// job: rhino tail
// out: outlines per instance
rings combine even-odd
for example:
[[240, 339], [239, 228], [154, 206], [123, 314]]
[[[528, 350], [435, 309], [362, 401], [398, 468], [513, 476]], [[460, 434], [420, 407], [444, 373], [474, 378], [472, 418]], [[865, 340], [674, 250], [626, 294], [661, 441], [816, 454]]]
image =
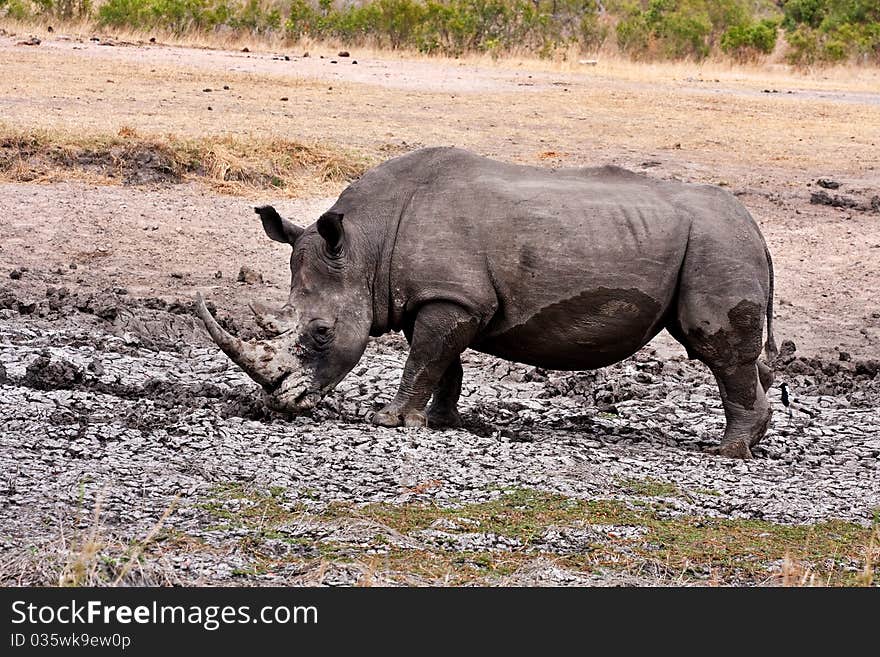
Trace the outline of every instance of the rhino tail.
[[773, 332], [773, 309], [774, 287], [774, 269], [771, 255], [768, 248], [765, 243], [765, 253], [768, 265], [769, 281], [769, 289], [766, 314], [767, 334], [767, 338], [764, 346], [766, 359], [771, 365], [778, 355], [778, 351]]

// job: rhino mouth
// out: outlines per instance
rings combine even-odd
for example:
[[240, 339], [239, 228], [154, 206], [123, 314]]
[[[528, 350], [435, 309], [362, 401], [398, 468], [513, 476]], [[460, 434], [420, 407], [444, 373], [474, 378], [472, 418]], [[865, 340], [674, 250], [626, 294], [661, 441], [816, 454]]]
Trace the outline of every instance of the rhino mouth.
[[272, 410], [293, 414], [301, 414], [313, 410], [322, 397], [321, 392], [310, 385], [309, 377], [304, 376], [299, 372], [287, 372], [281, 379], [276, 386], [264, 393], [265, 402]]

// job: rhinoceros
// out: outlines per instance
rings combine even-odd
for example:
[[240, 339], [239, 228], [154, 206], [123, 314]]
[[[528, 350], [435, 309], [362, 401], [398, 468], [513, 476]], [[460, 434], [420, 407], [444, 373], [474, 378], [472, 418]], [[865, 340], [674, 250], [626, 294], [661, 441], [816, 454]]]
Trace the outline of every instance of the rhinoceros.
[[461, 353], [469, 348], [512, 361], [555, 370], [591, 370], [629, 358], [664, 328], [694, 357], [707, 365], [718, 382], [727, 425], [716, 454], [747, 459], [765, 433], [772, 413], [766, 393], [772, 382], [772, 369], [759, 359], [763, 348], [769, 363], [777, 354], [772, 327], [773, 269], [769, 251], [754, 218], [734, 196], [719, 187], [657, 180], [616, 167], [552, 169], [499, 162], [457, 148], [426, 148], [384, 162], [350, 185], [315, 223], [303, 229], [268, 206], [256, 208], [268, 238], [292, 246], [290, 298], [280, 311], [259, 316], [259, 323], [274, 330], [274, 338], [246, 342], [221, 329], [198, 295], [197, 310], [216, 344], [262, 387], [269, 407], [292, 414], [307, 412], [358, 363], [371, 336], [402, 330], [411, 346], [395, 398], [372, 416], [372, 423], [387, 427], [455, 426], [460, 422], [457, 406], [462, 384]]

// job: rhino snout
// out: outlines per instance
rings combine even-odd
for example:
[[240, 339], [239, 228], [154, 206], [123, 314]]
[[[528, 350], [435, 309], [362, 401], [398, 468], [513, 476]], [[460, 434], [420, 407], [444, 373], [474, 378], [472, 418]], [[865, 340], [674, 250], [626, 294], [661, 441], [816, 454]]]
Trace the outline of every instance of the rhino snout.
[[272, 409], [279, 412], [294, 414], [300, 414], [305, 413], [313, 409], [321, 399], [321, 394], [313, 387], [311, 379], [312, 377], [298, 373], [291, 373], [283, 379], [280, 385], [273, 391], [264, 394], [266, 404]]

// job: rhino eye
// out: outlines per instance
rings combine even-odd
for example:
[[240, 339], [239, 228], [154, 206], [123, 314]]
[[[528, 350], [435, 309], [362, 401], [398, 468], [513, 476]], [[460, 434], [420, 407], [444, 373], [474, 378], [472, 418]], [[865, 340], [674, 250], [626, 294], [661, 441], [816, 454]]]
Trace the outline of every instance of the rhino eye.
[[311, 334], [316, 342], [319, 344], [325, 344], [331, 340], [333, 336], [333, 327], [331, 323], [320, 321], [314, 321], [311, 327]]

